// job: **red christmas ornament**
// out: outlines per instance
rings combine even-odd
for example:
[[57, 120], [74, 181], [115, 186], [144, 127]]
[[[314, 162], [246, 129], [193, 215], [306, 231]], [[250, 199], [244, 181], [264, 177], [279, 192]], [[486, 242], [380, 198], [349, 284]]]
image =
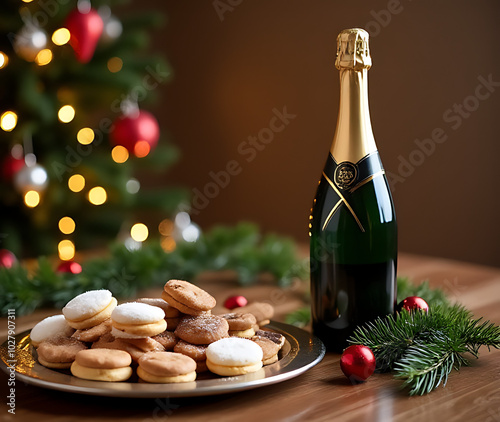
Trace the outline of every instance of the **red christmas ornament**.
[[239, 295], [235, 296], [232, 296], [227, 298], [224, 303], [224, 307], [230, 310], [240, 307], [246, 306], [248, 304], [248, 300], [243, 296]]
[[412, 297], [408, 297], [399, 303], [397, 308], [400, 312], [403, 308], [409, 311], [416, 310], [422, 310], [428, 313], [429, 307], [427, 303], [424, 299], [423, 299], [417, 296], [410, 296]]
[[64, 273], [78, 274], [82, 272], [82, 268], [80, 264], [74, 261], [62, 261], [57, 268], [57, 272]]
[[376, 365], [375, 356], [369, 347], [362, 345], [352, 345], [344, 350], [340, 360], [340, 366], [342, 371], [351, 382], [363, 382], [374, 373]]
[[5, 180], [12, 180], [15, 174], [17, 173], [24, 167], [25, 163], [24, 159], [20, 158], [16, 158], [9, 154], [4, 160], [2, 166], [2, 175]]
[[17, 259], [15, 255], [10, 251], [6, 249], [0, 249], [0, 267], [9, 268], [10, 268], [15, 264], [17, 263]]
[[158, 121], [151, 113], [142, 110], [136, 115], [127, 115], [120, 118], [114, 122], [114, 127], [110, 134], [110, 140], [113, 146], [120, 145], [124, 147], [131, 153], [138, 157], [145, 157], [150, 151], [154, 149], [158, 142], [160, 134]]
[[103, 31], [104, 24], [102, 19], [96, 10], [90, 9], [88, 13], [83, 13], [76, 9], [75, 8], [68, 16], [65, 23], [65, 26], [69, 31], [71, 35], [69, 43], [74, 49], [77, 60], [82, 63], [87, 63], [92, 59], [99, 39]]

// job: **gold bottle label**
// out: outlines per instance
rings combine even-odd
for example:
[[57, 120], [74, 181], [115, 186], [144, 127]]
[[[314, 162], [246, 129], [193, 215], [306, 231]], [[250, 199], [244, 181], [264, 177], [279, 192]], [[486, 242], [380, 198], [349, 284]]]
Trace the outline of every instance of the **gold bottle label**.
[[332, 218], [342, 205], [346, 206], [349, 211], [352, 215], [361, 231], [365, 231], [364, 226], [356, 214], [349, 202], [352, 193], [375, 178], [385, 174], [378, 152], [376, 151], [367, 155], [355, 163], [345, 161], [340, 163], [336, 162], [334, 157], [330, 154], [327, 160], [322, 176], [330, 186], [338, 198], [334, 205], [323, 222], [322, 230], [325, 230]]

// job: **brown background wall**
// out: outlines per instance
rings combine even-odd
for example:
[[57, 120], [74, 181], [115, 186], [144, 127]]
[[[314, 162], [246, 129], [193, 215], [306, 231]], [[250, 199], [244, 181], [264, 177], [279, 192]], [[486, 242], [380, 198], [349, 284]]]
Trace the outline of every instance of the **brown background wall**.
[[[500, 266], [500, 240], [498, 175], [500, 148], [498, 133], [500, 98], [500, 3], [494, 0], [462, 1], [401, 0], [381, 1], [273, 0], [219, 0], [218, 5], [228, 5], [221, 19], [212, 1], [141, 0], [133, 7], [158, 8], [167, 13], [168, 25], [156, 34], [156, 46], [164, 51], [175, 71], [174, 80], [163, 88], [162, 103], [156, 110], [164, 132], [170, 134], [183, 153], [183, 158], [170, 172], [152, 183], [182, 184], [203, 191], [212, 180], [210, 173], [223, 171], [231, 160], [236, 160], [240, 172], [193, 218], [206, 229], [214, 224], [249, 220], [257, 222], [266, 230], [294, 236], [297, 240], [307, 242], [307, 219], [316, 184], [324, 163], [335, 128], [339, 96], [338, 73], [334, 66], [336, 34], [346, 27], [364, 27], [370, 32], [373, 67], [369, 73], [370, 108], [375, 136], [386, 170], [401, 177], [393, 188], [400, 233], [400, 250], [459, 259]], [[243, 143], [268, 125], [275, 109], [284, 109], [295, 116], [250, 163], [251, 153], [240, 154]], [[428, 138], [439, 128], [445, 141], [428, 147], [427, 155], [420, 153], [416, 141]], [[495, 86], [479, 88], [480, 80], [495, 80]], [[403, 159], [413, 163], [412, 168], [402, 168]]]

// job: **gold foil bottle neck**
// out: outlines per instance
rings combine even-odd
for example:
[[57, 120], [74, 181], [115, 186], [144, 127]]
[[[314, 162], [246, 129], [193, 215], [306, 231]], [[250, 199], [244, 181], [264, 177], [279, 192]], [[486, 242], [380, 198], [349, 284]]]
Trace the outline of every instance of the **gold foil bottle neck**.
[[369, 48], [369, 35], [367, 31], [359, 28], [353, 28], [341, 31], [337, 38], [337, 51], [335, 65], [337, 69], [351, 69], [356, 70], [369, 69], [372, 64]]

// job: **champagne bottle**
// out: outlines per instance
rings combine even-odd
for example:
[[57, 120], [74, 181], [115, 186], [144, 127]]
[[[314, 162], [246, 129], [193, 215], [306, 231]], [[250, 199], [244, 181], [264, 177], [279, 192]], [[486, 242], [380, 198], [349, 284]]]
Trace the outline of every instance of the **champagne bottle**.
[[312, 317], [313, 332], [324, 342], [328, 350], [340, 352], [347, 346], [347, 340], [357, 326], [394, 312], [396, 297], [397, 227], [394, 207], [386, 176], [376, 146], [371, 126], [368, 102], [367, 74], [371, 64], [367, 32], [361, 29], [349, 29], [341, 32], [337, 39], [336, 67], [340, 72], [340, 104], [337, 125], [330, 152], [319, 183], [309, 219]]

